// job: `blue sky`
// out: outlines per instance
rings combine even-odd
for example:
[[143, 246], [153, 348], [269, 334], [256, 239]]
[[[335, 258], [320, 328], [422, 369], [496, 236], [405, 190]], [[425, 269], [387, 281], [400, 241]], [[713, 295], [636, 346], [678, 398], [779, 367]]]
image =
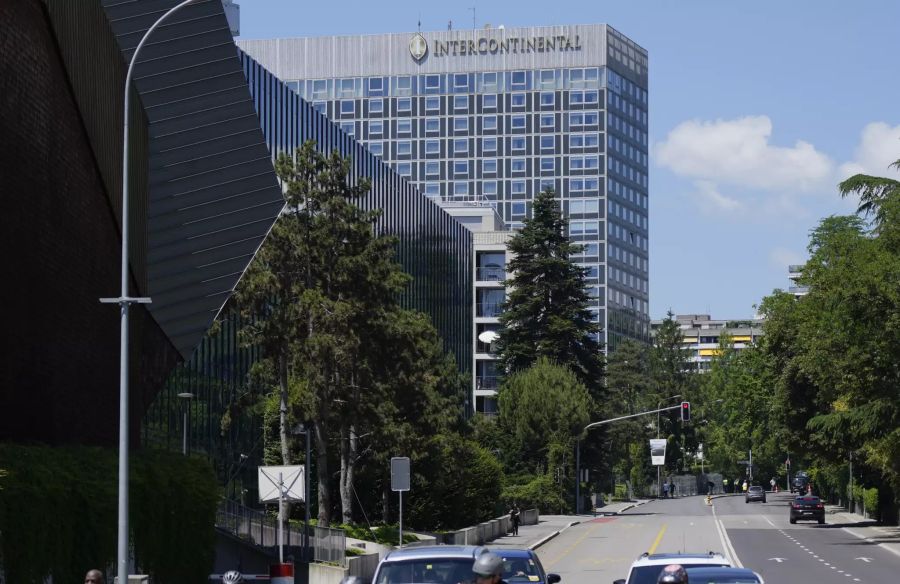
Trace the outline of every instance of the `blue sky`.
[[383, 33], [413, 31], [420, 17], [423, 30], [444, 30], [451, 19], [455, 28], [472, 28], [472, 5], [478, 25], [524, 26], [607, 22], [650, 51], [650, 250], [651, 316], [658, 319], [669, 309], [679, 314], [710, 313], [715, 319], [753, 316], [755, 305], [775, 288], [787, 287], [787, 264], [804, 261], [809, 231], [825, 216], [853, 211], [855, 203], [841, 200], [834, 185], [843, 178], [859, 171], [900, 178], [886, 166], [900, 157], [900, 37], [895, 29], [900, 19], [900, 0], [613, 0], [597, 1], [469, 0], [464, 2], [241, 0], [241, 38], [255, 38]]

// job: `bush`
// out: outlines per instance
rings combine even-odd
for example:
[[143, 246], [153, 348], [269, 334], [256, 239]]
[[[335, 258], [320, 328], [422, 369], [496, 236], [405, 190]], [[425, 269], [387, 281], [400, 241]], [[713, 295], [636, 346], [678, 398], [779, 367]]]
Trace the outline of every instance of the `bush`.
[[[0, 465], [7, 473], [0, 477], [0, 552], [7, 581], [19, 584], [42, 584], [51, 574], [56, 584], [79, 583], [88, 569], [115, 564], [117, 537], [117, 453], [108, 449], [83, 447], [51, 447], [0, 444]], [[206, 579], [212, 567], [215, 541], [214, 522], [219, 493], [214, 474], [208, 463], [173, 453], [140, 451], [132, 457], [130, 504], [132, 539], [138, 564], [160, 584], [175, 584]]]
[[502, 500], [515, 502], [522, 508], [536, 508], [545, 513], [569, 506], [560, 493], [560, 488], [549, 473], [535, 477], [527, 483], [507, 486], [502, 493]]

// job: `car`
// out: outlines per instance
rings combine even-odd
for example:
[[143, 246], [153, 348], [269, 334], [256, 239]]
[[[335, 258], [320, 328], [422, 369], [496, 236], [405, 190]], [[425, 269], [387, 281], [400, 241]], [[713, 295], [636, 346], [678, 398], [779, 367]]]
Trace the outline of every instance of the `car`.
[[511, 583], [548, 584], [557, 584], [562, 580], [558, 574], [546, 574], [537, 556], [533, 551], [525, 549], [489, 549], [482, 546], [433, 545], [409, 547], [389, 552], [379, 564], [372, 580], [372, 584], [455, 584], [468, 583], [473, 580], [472, 568], [475, 559], [481, 554], [491, 550], [504, 559], [504, 571], [503, 578]]
[[631, 565], [627, 578], [615, 580], [613, 584], [656, 584], [660, 573], [666, 565], [679, 564], [686, 568], [693, 567], [731, 567], [731, 563], [720, 553], [710, 551], [706, 553], [669, 553], [651, 554], [645, 553], [638, 557]]
[[791, 493], [806, 493], [808, 486], [810, 482], [809, 476], [803, 471], [798, 471], [791, 483]]
[[757, 573], [749, 569], [743, 568], [727, 567], [704, 567], [696, 568], [688, 566], [686, 569], [689, 584], [764, 584], [763, 578]]
[[556, 584], [561, 581], [561, 577], [554, 573], [546, 574], [536, 553], [529, 549], [507, 549], [493, 548], [492, 551], [503, 559], [504, 563], [503, 580], [511, 584], [522, 583], [529, 583]]
[[796, 497], [790, 503], [790, 511], [789, 520], [791, 524], [795, 524], [799, 520], [817, 520], [819, 524], [825, 524], [825, 514], [824, 505], [819, 497], [810, 495]]
[[752, 501], [761, 501], [762, 503], [766, 503], [766, 493], [762, 486], [756, 485], [750, 486], [745, 494], [745, 503], [748, 503]]

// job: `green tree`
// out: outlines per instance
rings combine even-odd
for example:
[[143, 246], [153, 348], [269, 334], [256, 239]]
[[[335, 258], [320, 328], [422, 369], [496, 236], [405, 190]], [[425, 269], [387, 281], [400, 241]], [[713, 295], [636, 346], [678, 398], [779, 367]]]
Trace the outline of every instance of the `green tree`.
[[[872, 216], [876, 225], [882, 225], [886, 220], [884, 213], [886, 209], [884, 202], [900, 197], [900, 181], [894, 179], [861, 174], [857, 174], [839, 183], [839, 191], [844, 198], [854, 194], [860, 198], [857, 213], [863, 216]], [[900, 171], [900, 158], [889, 166]]]
[[[620, 343], [608, 358], [607, 369], [608, 398], [603, 412], [605, 418], [609, 418], [633, 414], [655, 408], [653, 385], [650, 375], [650, 365], [648, 347], [629, 338]], [[610, 428], [611, 459], [615, 461], [614, 468], [617, 474], [630, 479], [635, 490], [640, 490], [646, 481], [649, 464], [649, 453], [647, 440], [651, 437], [647, 429], [650, 417], [641, 417], [614, 423]]]
[[[516, 457], [521, 463], [521, 469], [535, 472], [546, 464], [545, 469], [563, 466], [562, 459], [573, 450], [575, 440], [580, 437], [594, 407], [590, 394], [571, 369], [567, 366], [556, 364], [541, 356], [532, 367], [514, 374], [506, 379], [499, 392], [500, 427], [514, 439]], [[572, 461], [570, 455], [565, 466], [571, 466]]]
[[364, 211], [354, 204], [370, 187], [367, 179], [349, 180], [350, 162], [335, 152], [328, 157], [316, 151], [314, 143], [308, 141], [292, 155], [282, 154], [276, 162], [276, 172], [284, 187], [286, 206], [237, 290], [236, 298], [243, 314], [253, 323], [244, 330], [244, 341], [262, 346], [266, 356], [274, 361], [280, 395], [280, 438], [283, 461], [289, 463], [288, 419], [290, 379], [302, 379], [309, 393], [303, 418], [313, 420], [317, 457], [319, 521], [326, 525], [331, 519], [330, 481], [331, 430], [336, 427], [340, 465], [339, 490], [345, 521], [352, 515], [352, 494], [359, 433], [356, 425], [368, 416], [379, 397], [373, 375], [373, 340], [396, 311], [398, 294], [409, 280], [394, 260], [395, 238], [375, 234], [378, 211]]
[[508, 297], [500, 317], [501, 327], [497, 343], [500, 360], [508, 375], [526, 369], [543, 356], [556, 363], [569, 366], [597, 400], [603, 395], [603, 363], [600, 343], [596, 340], [600, 327], [592, 321], [585, 284], [586, 270], [572, 261], [572, 255], [582, 248], [568, 239], [568, 221], [561, 213], [553, 191], [548, 189], [534, 197], [532, 217], [525, 220], [525, 225], [509, 242], [508, 249], [512, 256], [507, 268], [513, 276], [507, 281]]
[[[695, 379], [692, 373], [693, 369], [689, 352], [684, 346], [684, 337], [673, 313], [670, 311], [657, 329], [650, 353], [650, 367], [655, 393], [654, 409], [657, 405], [672, 405], [676, 402], [668, 398], [680, 395], [682, 401], [690, 401]], [[684, 453], [685, 442], [683, 434], [684, 428], [679, 421], [681, 415], [676, 411], [666, 412], [659, 416], [660, 423], [659, 434], [668, 440], [666, 459], [666, 467], [673, 472], [683, 470], [687, 462]]]

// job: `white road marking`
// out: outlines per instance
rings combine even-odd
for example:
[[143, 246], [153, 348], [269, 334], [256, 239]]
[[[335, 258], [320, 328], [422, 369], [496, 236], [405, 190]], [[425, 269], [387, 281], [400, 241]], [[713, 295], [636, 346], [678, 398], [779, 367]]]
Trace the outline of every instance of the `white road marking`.
[[775, 561], [780, 564], [781, 563], [788, 560], [786, 560], [786, 558], [775, 557], [777, 558], [769, 558], [769, 561]]
[[716, 527], [719, 533], [725, 555], [731, 559], [733, 565], [737, 567], [744, 567], [740, 561], [732, 544], [727, 534], [727, 532], [721, 520], [717, 517], [715, 505], [713, 505], [712, 508]]
[[867, 563], [870, 563], [872, 560], [872, 558], [866, 557], [857, 557], [856, 560], [861, 560]]

